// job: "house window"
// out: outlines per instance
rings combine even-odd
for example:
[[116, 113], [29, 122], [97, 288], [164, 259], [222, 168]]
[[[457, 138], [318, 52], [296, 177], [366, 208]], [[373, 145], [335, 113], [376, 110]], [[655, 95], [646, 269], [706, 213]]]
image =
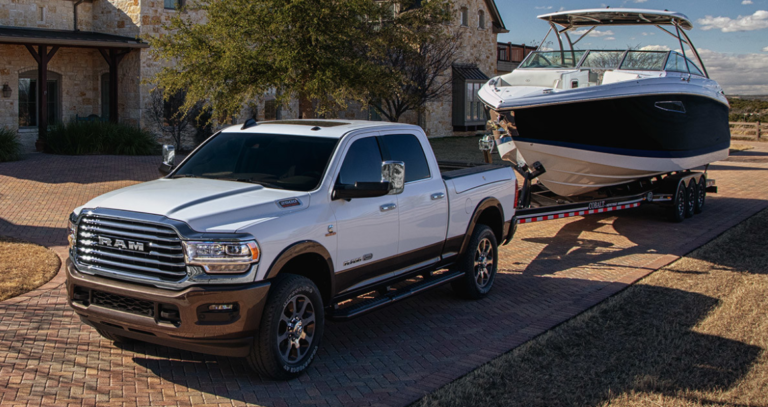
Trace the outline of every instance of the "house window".
[[[38, 91], [37, 70], [25, 72], [19, 75], [19, 127], [34, 127], [38, 125], [38, 104], [37, 95]], [[48, 125], [59, 123], [60, 111], [60, 94], [59, 89], [60, 79], [60, 75], [49, 71], [47, 74], [48, 78], [47, 83], [47, 105]]]
[[184, 6], [184, 0], [164, 0], [164, 8], [167, 9], [174, 10], [179, 9]]
[[482, 82], [466, 82], [465, 105], [465, 118], [466, 122], [485, 121], [483, 105], [482, 103], [477, 95], [482, 86]]
[[452, 88], [452, 115], [454, 131], [463, 131], [484, 130], [487, 119], [484, 104], [477, 95], [483, 85], [488, 81], [488, 77], [474, 65], [454, 65], [453, 69]]
[[509, 58], [507, 52], [507, 48], [505, 47], [503, 48], [498, 48], [498, 60], [501, 61], [509, 61]]
[[265, 120], [281, 120], [282, 116], [281, 107], [277, 103], [276, 99], [272, 99], [265, 102], [264, 112], [265, 116]]
[[478, 13], [478, 27], [481, 29], [485, 29], [485, 17], [484, 12], [483, 10], [479, 10]]
[[463, 26], [467, 27], [468, 25], [468, 10], [465, 6], [460, 9], [460, 22], [461, 26]]

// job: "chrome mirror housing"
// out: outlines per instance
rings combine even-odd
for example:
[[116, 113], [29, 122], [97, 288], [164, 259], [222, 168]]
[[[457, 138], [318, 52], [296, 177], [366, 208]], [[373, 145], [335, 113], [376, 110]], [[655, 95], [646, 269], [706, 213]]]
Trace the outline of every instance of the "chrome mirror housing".
[[388, 194], [391, 195], [401, 194], [404, 190], [405, 168], [405, 163], [401, 161], [382, 161], [382, 181], [389, 182], [390, 187]]
[[171, 167], [175, 166], [175, 147], [172, 145], [163, 145], [162, 151], [163, 159], [163, 164], [165, 164]]

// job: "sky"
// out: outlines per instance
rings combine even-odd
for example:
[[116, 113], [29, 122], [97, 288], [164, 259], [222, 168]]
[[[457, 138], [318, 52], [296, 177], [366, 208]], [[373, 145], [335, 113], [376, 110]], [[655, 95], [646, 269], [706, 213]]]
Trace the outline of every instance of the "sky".
[[[699, 52], [711, 78], [719, 82], [727, 94], [757, 94], [768, 95], [768, 0], [620, 0], [616, 1], [596, 0], [495, 0], [509, 33], [498, 35], [498, 41], [503, 42], [538, 44], [543, 38], [549, 28], [547, 23], [535, 18], [539, 15], [564, 10], [607, 7], [618, 8], [624, 7], [675, 11], [687, 15], [695, 27], [687, 33]], [[581, 49], [625, 49], [629, 47], [657, 46], [666, 49], [680, 49], [676, 39], [652, 27], [612, 27], [597, 29], [579, 43]], [[557, 43], [545, 45], [557, 48]], [[547, 41], [556, 40], [551, 34]]]

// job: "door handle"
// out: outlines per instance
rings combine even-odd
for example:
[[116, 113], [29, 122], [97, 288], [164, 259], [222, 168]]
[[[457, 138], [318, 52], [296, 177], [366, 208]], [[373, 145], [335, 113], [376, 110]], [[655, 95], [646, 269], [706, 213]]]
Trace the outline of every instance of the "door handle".
[[431, 200], [437, 200], [442, 199], [445, 197], [445, 193], [441, 192], [437, 192], [439, 193], [435, 193], [430, 196], [431, 198]]
[[387, 203], [389, 204], [384, 204], [380, 206], [380, 210], [381, 212], [385, 212], [396, 209], [397, 205], [394, 203]]

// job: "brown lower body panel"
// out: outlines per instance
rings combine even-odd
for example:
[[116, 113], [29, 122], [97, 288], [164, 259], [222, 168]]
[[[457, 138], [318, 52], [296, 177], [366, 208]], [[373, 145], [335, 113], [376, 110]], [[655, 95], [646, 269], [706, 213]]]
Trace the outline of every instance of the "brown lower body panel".
[[[260, 321], [270, 286], [269, 282], [232, 286], [197, 286], [178, 291], [167, 290], [114, 280], [80, 273], [71, 261], [66, 260], [68, 303], [85, 323], [107, 332], [124, 337], [176, 348], [216, 355], [241, 357], [247, 355]], [[208, 306], [212, 304], [235, 304], [232, 311], [209, 311]]]

